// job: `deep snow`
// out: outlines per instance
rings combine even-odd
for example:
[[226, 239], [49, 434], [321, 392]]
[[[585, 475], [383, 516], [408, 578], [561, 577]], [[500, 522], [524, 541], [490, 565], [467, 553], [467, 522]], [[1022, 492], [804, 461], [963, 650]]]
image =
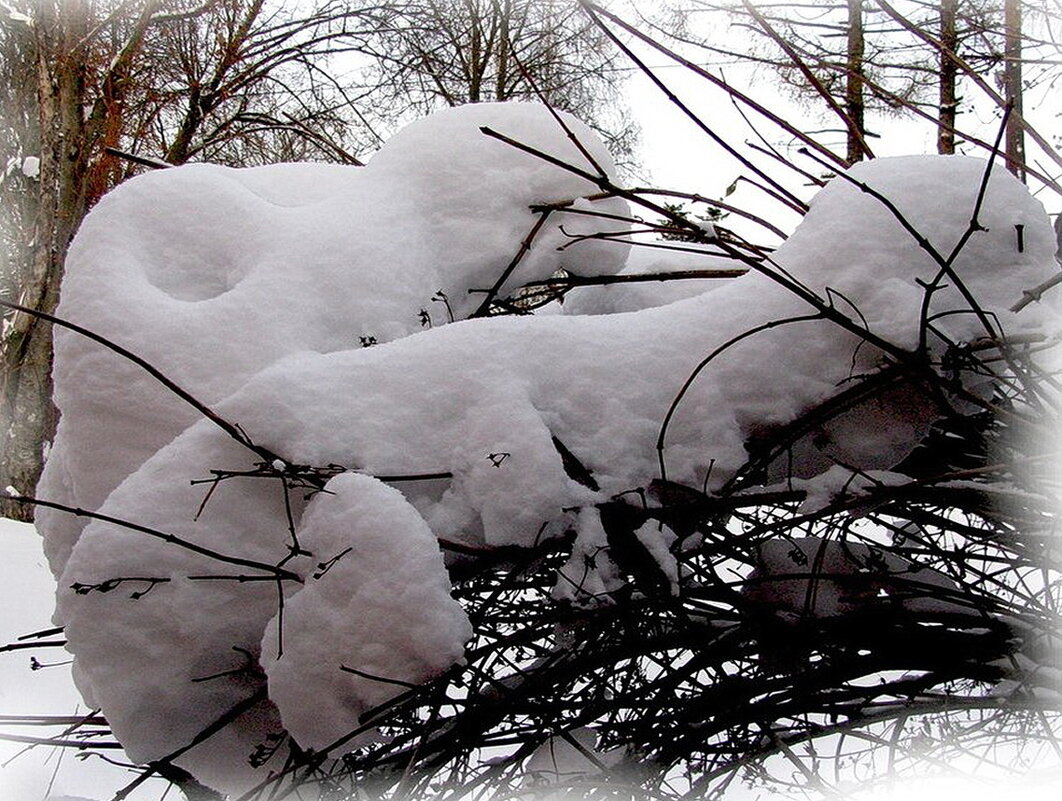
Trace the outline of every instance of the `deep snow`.
[[[457, 661], [470, 631], [463, 612], [448, 596], [448, 579], [436, 538], [482, 547], [531, 544], [575, 527], [577, 555], [602, 548], [596, 504], [658, 475], [656, 439], [678, 389], [706, 355], [754, 326], [814, 311], [806, 302], [756, 271], [665, 305], [627, 299], [631, 312], [474, 320], [447, 325], [440, 289], [459, 321], [515, 255], [537, 219], [528, 206], [591, 195], [596, 187], [478, 133], [485, 123], [586, 167], [562, 130], [540, 107], [472, 106], [435, 115], [401, 132], [365, 169], [301, 165], [240, 171], [198, 166], [156, 173], [124, 184], [91, 214], [72, 249], [60, 313], [142, 354], [288, 464], [338, 465], [347, 470], [307, 503], [293, 493], [294, 547], [280, 478], [238, 477], [221, 481], [197, 517], [211, 470], [252, 471], [258, 458], [119, 358], [68, 332], [57, 333], [56, 397], [64, 416], [39, 495], [151, 526], [216, 551], [295, 572], [303, 581], [271, 581], [269, 570], [229, 565], [119, 526], [42, 513], [39, 525], [60, 586], [57, 613], [76, 656], [78, 684], [89, 703], [100, 705], [133, 758], [145, 762], [171, 752], [268, 681], [270, 699], [181, 760], [206, 782], [235, 790], [257, 780], [246, 755], [285, 727], [304, 745], [323, 747], [355, 725], [358, 713], [399, 691], [395, 682], [421, 683]], [[726, 350], [691, 384], [666, 432], [663, 455], [669, 479], [717, 488], [744, 464], [748, 439], [835, 395], [850, 377], [878, 370], [886, 355], [833, 322], [817, 318], [765, 330]], [[881, 203], [841, 178], [817, 195], [803, 224], [774, 254], [776, 266], [882, 339], [906, 350], [917, 346], [922, 286], [939, 268]], [[992, 174], [978, 232], [953, 262], [956, 273], [1009, 334], [1040, 331], [1058, 319], [1054, 298], [1014, 316], [1007, 308], [1055, 270], [1053, 234], [1041, 206], [999, 168]], [[985, 163], [960, 157], [909, 157], [862, 163], [850, 173], [885, 194], [938, 250], [947, 255], [967, 227]], [[811, 480], [839, 462], [867, 470], [889, 470], [907, 454], [939, 412], [932, 401], [907, 387], [841, 416], [795, 464], [795, 475]], [[625, 244], [593, 239], [559, 252], [578, 225], [615, 230], [619, 222], [560, 213], [552, 216], [507, 286], [550, 276], [559, 265], [583, 274], [616, 272], [624, 265]], [[930, 308], [941, 334], [957, 342], [986, 333], [954, 286], [934, 294]], [[598, 572], [558, 580], [557, 597], [579, 600], [571, 585], [606, 593], [620, 578], [603, 558]], [[569, 478], [552, 438], [556, 438], [592, 472], [599, 491]], [[639, 533], [678, 587], [664, 531]], [[372, 476], [441, 472], [452, 477], [387, 484]], [[108, 592], [71, 590], [121, 577], [135, 578]], [[570, 122], [603, 162], [608, 160], [584, 128]], [[622, 214], [625, 203], [598, 200], [595, 207]], [[278, 617], [278, 592], [286, 594], [284, 626]], [[434, 327], [420, 331], [423, 308]]]

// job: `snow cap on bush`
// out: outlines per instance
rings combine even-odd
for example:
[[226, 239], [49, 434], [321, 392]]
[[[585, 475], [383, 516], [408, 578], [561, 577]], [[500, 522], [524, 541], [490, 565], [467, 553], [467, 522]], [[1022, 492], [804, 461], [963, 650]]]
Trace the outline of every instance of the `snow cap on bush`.
[[[480, 132], [485, 125], [584, 170], [592, 169], [559, 122], [541, 105], [516, 103], [475, 105], [445, 110], [400, 130], [363, 168], [320, 164], [282, 164], [240, 170], [201, 163], [146, 173], [121, 185], [101, 201], [84, 222], [69, 252], [58, 314], [138, 353], [203, 402], [211, 405], [233, 392], [257, 372], [288, 354], [334, 352], [379, 343], [468, 316], [484, 301], [483, 291], [493, 286], [539, 218], [530, 206], [569, 201], [598, 191], [595, 185]], [[75, 333], [56, 329], [55, 402], [63, 414], [39, 494], [77, 507], [96, 508], [129, 473], [196, 419], [196, 413], [135, 366]], [[623, 230], [623, 223], [558, 212], [551, 214], [516, 269], [500, 288], [502, 296], [528, 281], [546, 279], [562, 266], [585, 275], [618, 272], [626, 257], [625, 242], [588, 240], [557, 250], [578, 235], [602, 229]], [[39, 519], [53, 571], [60, 572], [84, 523], [74, 517], [41, 509]], [[562, 120], [604, 169], [612, 170], [612, 160], [593, 132], [563, 112]], [[628, 208], [621, 199], [593, 202], [594, 209], [623, 216]]]
[[[490, 284], [502, 273], [534, 220], [526, 206], [589, 192], [588, 184], [468, 132], [489, 119], [518, 138], [541, 136], [558, 149], [572, 146], [543, 111], [520, 106], [451, 111], [415, 125], [360, 174], [296, 167], [244, 173], [202, 168], [132, 183], [93, 214], [79, 242], [64, 311], [150, 358], [281, 459], [275, 476], [237, 476], [220, 481], [197, 517], [211, 471], [260, 472], [261, 457], [190, 413], [118, 358], [65, 336], [55, 362], [64, 421], [43, 490], [98, 502], [103, 513], [151, 527], [197, 546], [199, 552], [103, 521], [92, 522], [78, 540], [51, 518], [41, 521], [60, 580], [59, 612], [86, 692], [100, 705], [134, 759], [152, 761], [186, 745], [199, 731], [257, 693], [269, 697], [180, 761], [209, 783], [229, 789], [253, 783], [271, 744], [285, 727], [302, 743], [322, 748], [358, 726], [357, 716], [388, 695], [437, 674], [458, 658], [470, 629], [452, 600], [436, 539], [477, 547], [530, 546], [564, 531], [573, 507], [584, 552], [603, 546], [594, 504], [647, 484], [665, 467], [672, 480], [715, 489], [741, 469], [751, 435], [787, 422], [835, 395], [856, 374], [876, 370], [888, 354], [824, 316], [788, 289], [756, 272], [691, 298], [626, 314], [473, 320], [409, 335], [441, 283], [458, 317], [468, 312], [467, 289]], [[881, 339], [908, 348], [919, 339], [922, 286], [941, 269], [883, 204], [843, 179], [835, 179], [815, 202], [797, 233], [774, 254], [775, 262]], [[984, 225], [951, 266], [1005, 332], [1056, 324], [1046, 303], [1017, 315], [1007, 309], [1056, 270], [1046, 214], [1018, 182], [1001, 170], [993, 173], [983, 207]], [[984, 165], [974, 159], [879, 159], [852, 172], [879, 189], [934, 246], [947, 254], [969, 222]], [[891, 469], [912, 449], [937, 412], [934, 402], [910, 388], [855, 410], [835, 443], [797, 459], [796, 474], [815, 475], [838, 458], [858, 469]], [[235, 240], [200, 218], [198, 244], [183, 252], [185, 227], [167, 224], [160, 207], [185, 203], [203, 182], [219, 194]], [[942, 333], [960, 340], [983, 335], [982, 321], [952, 285], [929, 304]], [[345, 470], [306, 505], [284, 470], [296, 463]], [[532, 261], [540, 277], [571, 258], [558, 228], [546, 235]], [[596, 244], [577, 259], [583, 272], [618, 269], [617, 252]], [[172, 255], [180, 278], [153, 276], [146, 252]], [[720, 351], [676, 403], [678, 390], [705, 356]], [[480, 184], [448, 162], [475, 163], [488, 162]], [[566, 468], [560, 452], [578, 461], [593, 482]], [[388, 487], [376, 477], [426, 475]], [[357, 339], [370, 333], [386, 343], [365, 349]], [[493, 170], [495, 159], [512, 159], [512, 170]], [[374, 185], [376, 168], [396, 183]], [[605, 593], [615, 576], [595, 576]], [[121, 314], [111, 307], [127, 291]]]

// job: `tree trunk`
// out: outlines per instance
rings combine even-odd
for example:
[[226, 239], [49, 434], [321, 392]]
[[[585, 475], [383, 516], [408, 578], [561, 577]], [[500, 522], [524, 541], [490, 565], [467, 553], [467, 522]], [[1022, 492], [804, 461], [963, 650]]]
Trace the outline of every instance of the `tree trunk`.
[[[115, 160], [104, 153], [104, 146], [118, 144], [125, 110], [130, 68], [160, 0], [146, 0], [130, 33], [104, 71], [95, 70], [97, 98], [89, 104], [88, 80], [93, 56], [92, 0], [44, 0], [34, 7], [34, 26], [40, 149], [37, 208], [32, 256], [27, 274], [21, 276], [19, 300], [22, 305], [49, 314], [57, 307], [67, 249], [88, 209], [120, 176]], [[0, 456], [0, 487], [13, 486], [21, 493], [33, 493], [42, 470], [45, 449], [54, 436], [58, 415], [52, 401], [52, 326], [26, 313], [15, 314], [2, 342], [4, 428]], [[31, 510], [0, 497], [0, 514], [30, 520]]]
[[1005, 0], [1004, 9], [1005, 63], [1004, 76], [1005, 98], [1012, 109], [1006, 130], [1005, 152], [1007, 168], [1020, 180], [1025, 181], [1025, 162], [1022, 101], [1023, 97], [1022, 78], [1022, 17], [1021, 0]]
[[[847, 61], [845, 99], [845, 110], [858, 132], [865, 136], [864, 109], [864, 82], [863, 78], [865, 45], [864, 38], [863, 11], [863, 0], [848, 0]], [[866, 153], [859, 136], [853, 131], [848, 131], [846, 162], [853, 164], [864, 159]]]
[[[35, 18], [37, 73], [37, 100], [40, 125], [40, 170], [38, 180], [38, 211], [29, 274], [22, 278], [20, 304], [51, 314], [57, 306], [65, 252], [86, 210], [85, 176], [87, 161], [84, 130], [86, 8], [81, 0], [39, 3]], [[6, 418], [0, 465], [0, 481], [24, 493], [33, 493], [42, 468], [44, 449], [53, 436], [58, 417], [51, 399], [52, 327], [25, 313], [15, 315], [3, 341], [3, 406]], [[0, 498], [0, 514], [26, 520], [33, 518], [31, 509]]]
[[940, 41], [943, 48], [939, 61], [939, 88], [937, 148], [939, 154], [953, 154], [955, 150], [955, 129], [958, 105], [957, 90], [957, 63], [948, 55], [957, 53], [958, 44], [957, 25], [957, 13], [959, 0], [941, 0], [939, 9], [940, 29]]
[[496, 68], [494, 97], [497, 102], [509, 100], [509, 81], [510, 31], [510, 19], [512, 11], [510, 4], [507, 0], [496, 7], [496, 13], [499, 17], [496, 47]]

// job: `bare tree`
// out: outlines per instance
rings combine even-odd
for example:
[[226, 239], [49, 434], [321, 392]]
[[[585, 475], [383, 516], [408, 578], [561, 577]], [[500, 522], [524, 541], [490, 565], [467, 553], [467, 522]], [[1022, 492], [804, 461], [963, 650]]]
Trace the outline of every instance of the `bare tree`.
[[[54, 0], [28, 4], [6, 20], [0, 63], [12, 80], [6, 91], [8, 152], [37, 155], [39, 167], [31, 185], [15, 174], [7, 188], [22, 183], [17, 195], [24, 210], [10, 226], [26, 245], [22, 253], [11, 249], [5, 278], [10, 292], [21, 304], [48, 313], [58, 301], [64, 254], [85, 213], [101, 195], [136, 169], [113, 153], [116, 149], [181, 163], [196, 157], [240, 165], [312, 157], [359, 163], [342, 142], [357, 141], [347, 127], [356, 105], [337, 83], [323, 78], [326, 59], [363, 48], [366, 31], [377, 32], [388, 23], [386, 5], [350, 5], [332, 0], [291, 13], [260, 0], [149, 0], [114, 2]], [[28, 489], [37, 483], [43, 452], [57, 422], [50, 398], [51, 336], [32, 316], [16, 313], [7, 318], [2, 342], [4, 431], [0, 473], [4, 484]], [[0, 501], [4, 514], [22, 515], [26, 512]]]
[[864, 98], [863, 80], [865, 47], [864, 24], [864, 0], [848, 0], [847, 43], [847, 56], [845, 90], [845, 105], [850, 124], [847, 145], [847, 162], [851, 164], [863, 159], [866, 149], [865, 139]]
[[279, 160], [324, 159], [357, 164], [354, 152], [371, 147], [371, 136], [359, 115], [361, 102], [330, 74], [332, 61], [364, 52], [368, 38], [391, 26], [392, 9], [386, 4], [350, 4], [329, 0], [291, 12], [283, 6], [261, 0], [214, 0], [206, 14], [178, 15], [166, 22], [145, 46], [139, 80], [145, 91], [145, 102], [137, 106], [137, 119], [130, 126], [130, 145], [177, 165], [193, 159], [243, 166]]
[[[912, 0], [892, 3], [887, 0], [865, 0], [818, 6], [800, 3], [760, 4], [745, 0], [735, 4], [700, 0], [690, 14], [727, 12], [734, 28], [751, 33], [744, 48], [732, 38], [685, 36], [686, 41], [731, 58], [757, 61], [773, 68], [803, 98], [822, 101], [823, 112], [841, 123], [846, 136], [845, 161], [849, 163], [874, 154], [868, 141], [877, 134], [867, 131], [868, 115], [904, 114], [934, 125], [938, 152], [951, 154], [961, 142], [989, 151], [991, 142], [968, 126], [958, 128], [959, 113], [982, 102], [997, 106], [997, 114], [1012, 106], [1007, 163], [1031, 166], [1019, 149], [1019, 137], [1035, 137], [1021, 111], [1023, 94], [1048, 79], [1049, 65], [1058, 52], [1050, 9], [1010, 0]], [[1035, 140], [1038, 151], [1058, 165], [1062, 162], [1043, 137]], [[1054, 183], [1045, 170], [1036, 170], [1038, 180]]]
[[558, 108], [574, 113], [604, 135], [614, 152], [621, 155], [629, 152], [634, 134], [628, 115], [624, 115], [617, 66], [617, 52], [571, 0], [430, 0], [399, 4], [394, 27], [381, 31], [374, 49], [375, 95], [389, 115], [422, 114], [444, 105], [541, 98]]
[[940, 56], [940, 72], [938, 110], [939, 127], [938, 134], [938, 152], [942, 154], [950, 154], [955, 152], [955, 138], [954, 133], [958, 110], [958, 101], [956, 80], [958, 72], [953, 61], [946, 54], [950, 52], [958, 52], [958, 41], [957, 22], [958, 0], [941, 0], [939, 13], [940, 23], [940, 40], [943, 47]]
[[1020, 0], [1005, 0], [1004, 5], [1004, 95], [1006, 102], [1013, 112], [1008, 122], [1005, 151], [1008, 168], [1023, 181], [1025, 180], [1025, 157], [1024, 136], [1022, 124], [1024, 91], [1022, 84], [1022, 5]]
[[817, 6], [799, 3], [763, 4], [747, 0], [736, 3], [717, 3], [710, 0], [700, 0], [689, 13], [693, 31], [699, 14], [730, 16], [730, 27], [742, 35], [727, 38], [725, 42], [710, 36], [692, 37], [702, 48], [740, 60], [751, 60], [771, 67], [797, 96], [824, 103], [830, 117], [839, 122], [844, 136], [844, 162], [850, 164], [873, 155], [866, 124], [867, 109], [889, 113], [921, 92], [927, 78], [924, 70], [912, 70], [909, 55], [895, 48], [888, 37], [890, 25], [878, 7], [864, 0], [847, 0], [843, 3]]
[[[64, 253], [99, 184], [101, 144], [115, 108], [121, 105], [131, 60], [139, 47], [157, 3], [145, 6], [98, 83], [94, 101], [88, 95], [92, 24], [87, 6], [79, 1], [62, 5], [42, 2], [32, 12], [33, 44], [13, 51], [14, 57], [31, 58], [35, 68], [35, 89], [39, 138], [39, 162], [33, 241], [25, 271], [18, 282], [20, 301], [30, 307], [50, 312], [57, 305]], [[51, 331], [30, 315], [16, 315], [8, 322], [3, 341], [4, 368], [3, 403], [6, 419], [2, 467], [5, 480], [15, 485], [33, 486], [39, 474], [43, 443], [49, 438], [57, 420], [50, 399]]]
[[32, 241], [32, 225], [35, 196], [34, 187], [39, 169], [38, 122], [34, 111], [36, 86], [33, 33], [29, 18], [11, 10], [0, 18], [0, 52], [15, 56], [0, 60], [0, 163], [0, 175], [0, 237], [0, 292], [9, 297], [14, 295], [15, 265], [23, 261]]

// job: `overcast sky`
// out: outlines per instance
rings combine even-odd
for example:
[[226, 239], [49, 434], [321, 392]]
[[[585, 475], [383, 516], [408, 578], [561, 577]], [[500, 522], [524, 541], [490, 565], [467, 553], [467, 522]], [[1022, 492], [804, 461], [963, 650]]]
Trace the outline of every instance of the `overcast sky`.
[[[642, 129], [639, 157], [657, 186], [696, 192], [721, 200], [726, 189], [745, 169], [704, 134], [640, 72], [633, 71], [628, 92], [635, 118]], [[720, 136], [737, 147], [758, 134], [783, 150], [792, 143], [790, 137], [747, 108], [742, 116], [723, 91], [686, 69], [669, 65], [656, 74]], [[798, 102], [768, 67], [734, 63], [729, 59], [687, 46], [682, 53], [727, 79], [802, 130], [840, 129], [837, 120], [823, 113], [822, 101]], [[878, 156], [936, 153], [936, 129], [912, 116], [890, 117], [868, 110], [866, 124], [873, 137], [869, 140]], [[1043, 81], [1026, 96], [1025, 117], [1057, 144], [1058, 121], [1062, 115], [1062, 93]], [[983, 95], [976, 87], [966, 86], [958, 126], [992, 142], [998, 130], [1000, 115], [993, 103], [982, 100]], [[787, 230], [799, 220], [794, 216], [781, 213], [778, 206], [744, 184], [727, 201], [764, 213]], [[736, 49], [740, 46], [741, 31], [728, 26], [725, 16], [717, 13], [697, 29]], [[1031, 184], [1032, 189], [1052, 216], [1062, 210], [1062, 197]], [[1031, 142], [1026, 145], [1030, 160], [1058, 179], [1062, 171], [1045, 159]], [[838, 132], [818, 137], [843, 155], [843, 135]], [[812, 161], [795, 153], [791, 148], [793, 162], [812, 173], [821, 171]], [[774, 175], [789, 177], [788, 172], [769, 160], [753, 156]], [[656, 68], [669, 63], [661, 53], [644, 53], [645, 61]], [[985, 157], [985, 151], [974, 146], [959, 144], [959, 152]], [[744, 117], [757, 126], [755, 133]]]

